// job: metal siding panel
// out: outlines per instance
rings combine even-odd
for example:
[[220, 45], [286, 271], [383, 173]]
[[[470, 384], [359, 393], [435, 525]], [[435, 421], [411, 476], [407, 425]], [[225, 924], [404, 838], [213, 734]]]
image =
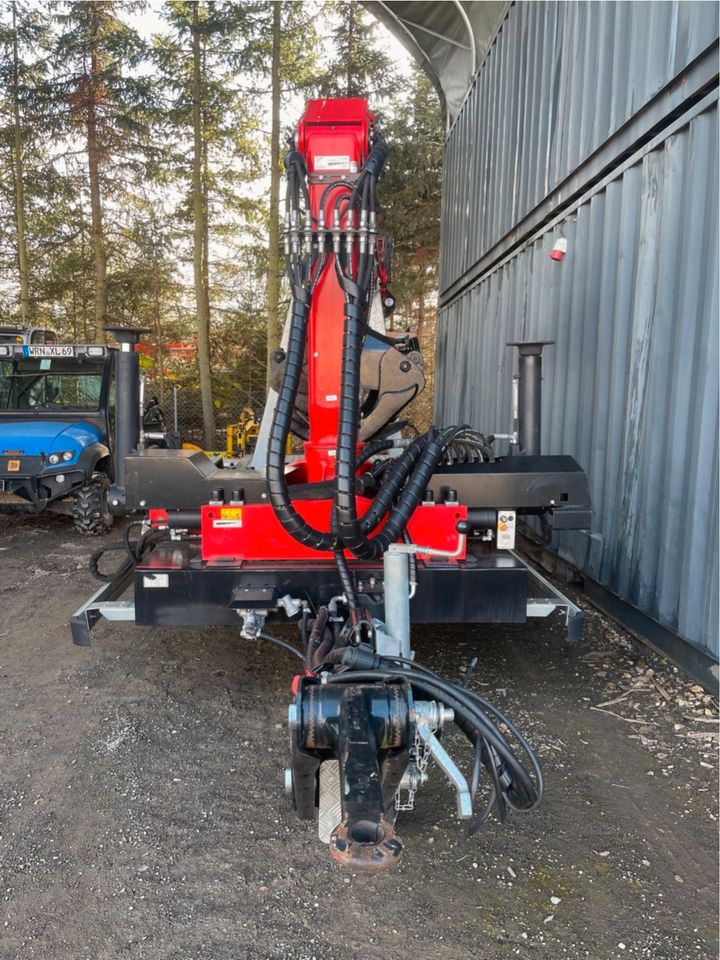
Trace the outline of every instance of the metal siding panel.
[[[609, 96], [611, 106], [608, 129], [613, 130], [617, 129], [628, 115], [627, 99], [628, 93], [628, 72], [631, 55], [631, 36], [629, 28], [629, 17], [632, 4], [624, 3], [614, 4], [616, 14], [613, 44], [612, 48], [613, 56], [612, 79]], [[602, 135], [598, 130], [598, 143]]]
[[595, 108], [591, 115], [592, 127], [588, 133], [587, 140], [590, 145], [601, 142], [604, 131], [611, 129], [611, 98], [608, 94], [613, 85], [612, 61], [613, 51], [612, 39], [614, 35], [616, 14], [616, 5], [612, 3], [601, 3], [599, 11], [598, 33], [595, 39], [598, 60], [595, 78], [594, 102]]
[[445, 290], [474, 265], [583, 161], [596, 151], [655, 95], [681, 73], [718, 35], [718, 5], [700, 0], [674, 0], [670, 2], [581, 2], [517, 3], [512, 6], [450, 132], [446, 154], [453, 171], [450, 190], [445, 196], [441, 290]]
[[[505, 432], [509, 426], [513, 351], [504, 344], [520, 336], [556, 339], [544, 362], [543, 423], [545, 451], [572, 453], [589, 472], [594, 509], [593, 534], [567, 533], [557, 539], [556, 549], [600, 582], [694, 644], [717, 655], [718, 551], [718, 222], [718, 104], [714, 104], [628, 168], [569, 215], [440, 311], [437, 402], [440, 422], [470, 422], [480, 430]], [[548, 259], [551, 246], [560, 234], [568, 239], [568, 254], [561, 264]], [[674, 28], [663, 15], [651, 31]], [[616, 35], [621, 10], [616, 10], [615, 23], [606, 27]], [[675, 42], [681, 43], [681, 14]]]

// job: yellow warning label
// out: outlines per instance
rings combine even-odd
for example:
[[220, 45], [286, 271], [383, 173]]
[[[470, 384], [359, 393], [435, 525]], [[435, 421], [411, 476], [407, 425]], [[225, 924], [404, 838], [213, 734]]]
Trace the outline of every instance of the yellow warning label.
[[242, 507], [221, 507], [219, 513], [219, 518], [213, 520], [213, 528], [226, 528], [228, 527], [237, 528], [243, 527], [242, 518], [243, 511]]

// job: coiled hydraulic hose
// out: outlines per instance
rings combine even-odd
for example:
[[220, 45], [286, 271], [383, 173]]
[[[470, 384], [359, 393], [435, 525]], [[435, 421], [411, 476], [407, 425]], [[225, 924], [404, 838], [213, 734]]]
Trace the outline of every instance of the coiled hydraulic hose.
[[[136, 540], [131, 540], [131, 530], [137, 526], [142, 526], [142, 521], [134, 521], [128, 524], [123, 534], [123, 540], [104, 544], [92, 553], [89, 559], [89, 566], [91, 574], [95, 579], [105, 583], [110, 583], [127, 574], [146, 558], [150, 551], [161, 542], [169, 538], [168, 530], [151, 529], [146, 531]], [[111, 572], [101, 572], [100, 563], [104, 555], [116, 551], [123, 551], [126, 555], [117, 568]]]
[[[485, 767], [490, 777], [491, 789], [489, 800], [484, 810], [469, 823], [467, 835], [475, 833], [493, 810], [504, 820], [507, 806], [519, 812], [529, 812], [539, 804], [543, 790], [542, 774], [538, 760], [527, 741], [508, 718], [502, 712], [476, 693], [453, 683], [414, 661], [395, 657], [384, 658], [375, 656], [376, 669], [355, 669], [346, 665], [344, 671], [326, 677], [328, 683], [394, 682], [400, 679], [410, 682], [414, 694], [421, 698], [437, 699], [453, 710], [455, 723], [474, 747], [474, 759], [471, 789], [474, 803], [478, 791], [481, 765]], [[348, 664], [357, 658], [357, 648], [335, 649], [329, 657], [331, 663]], [[514, 738], [526, 760], [527, 767], [518, 757], [501, 726]]]

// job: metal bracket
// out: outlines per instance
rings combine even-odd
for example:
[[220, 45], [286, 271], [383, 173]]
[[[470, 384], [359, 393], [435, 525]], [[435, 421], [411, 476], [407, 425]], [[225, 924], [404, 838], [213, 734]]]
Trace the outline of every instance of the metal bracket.
[[90, 646], [90, 631], [101, 617], [113, 621], [135, 621], [135, 608], [133, 600], [118, 600], [133, 580], [134, 569], [130, 568], [127, 572], [109, 583], [104, 583], [71, 617], [69, 623], [71, 629], [73, 644], [84, 646]]
[[472, 801], [470, 791], [466, 779], [433, 732], [425, 719], [419, 719], [416, 724], [417, 735], [427, 748], [430, 754], [445, 773], [456, 790], [458, 815], [462, 819], [472, 818]]
[[577, 642], [581, 641], [584, 622], [584, 612], [572, 601], [514, 551], [509, 551], [514, 557], [526, 567], [528, 576], [528, 595], [526, 617], [531, 618], [545, 618], [556, 611], [563, 612], [568, 641]]

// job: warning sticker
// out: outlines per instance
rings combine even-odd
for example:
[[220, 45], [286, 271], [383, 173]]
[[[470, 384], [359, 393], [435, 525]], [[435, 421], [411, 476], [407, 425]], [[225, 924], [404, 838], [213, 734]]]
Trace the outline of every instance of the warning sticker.
[[325, 171], [350, 171], [350, 157], [346, 155], [317, 155], [314, 160], [314, 172]]
[[213, 520], [213, 528], [221, 528], [225, 527], [238, 528], [242, 527], [243, 507], [221, 507], [219, 513], [219, 517]]
[[150, 574], [143, 576], [143, 588], [168, 588], [169, 584], [169, 574]]
[[516, 519], [516, 513], [512, 510], [498, 510], [496, 534], [496, 545], [498, 549], [515, 550]]

